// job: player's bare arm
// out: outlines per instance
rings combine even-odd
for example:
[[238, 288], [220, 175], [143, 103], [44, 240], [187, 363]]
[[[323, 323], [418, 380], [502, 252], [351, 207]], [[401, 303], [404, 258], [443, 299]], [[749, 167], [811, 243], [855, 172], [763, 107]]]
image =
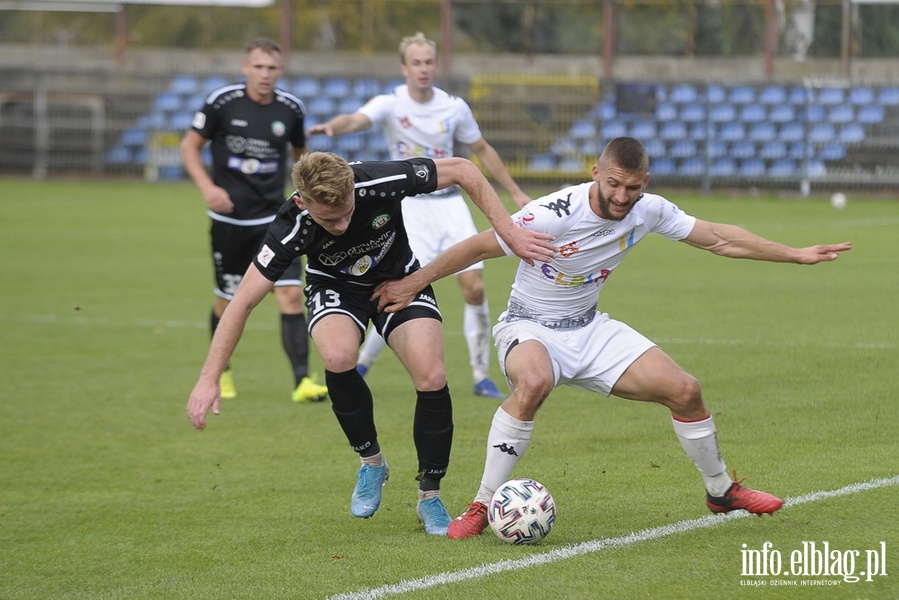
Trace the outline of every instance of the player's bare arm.
[[438, 173], [438, 189], [443, 189], [452, 185], [460, 185], [485, 215], [497, 233], [506, 243], [513, 252], [528, 264], [533, 266], [535, 260], [547, 263], [556, 254], [556, 247], [549, 242], [554, 238], [548, 234], [540, 233], [516, 226], [492, 186], [471, 161], [456, 157], [435, 160]]
[[395, 312], [406, 307], [424, 287], [440, 279], [459, 272], [477, 262], [506, 255], [497, 240], [494, 230], [490, 229], [468, 238], [448, 248], [423, 268], [400, 280], [383, 282], [376, 287], [371, 300], [378, 300], [378, 311]]
[[469, 149], [475, 153], [483, 166], [485, 167], [492, 177], [512, 195], [513, 200], [519, 208], [524, 206], [531, 201], [530, 197], [522, 191], [507, 170], [501, 158], [494, 148], [482, 137], [478, 140], [469, 146]]
[[252, 263], [243, 278], [232, 300], [226, 309], [215, 332], [207, 357], [198, 380], [190, 396], [187, 406], [188, 417], [196, 429], [204, 429], [206, 425], [206, 415], [211, 407], [213, 414], [220, 414], [220, 395], [219, 380], [241, 336], [250, 313], [273, 288], [274, 284], [263, 276]]
[[186, 171], [202, 194], [204, 201], [211, 210], [221, 214], [227, 214], [233, 212], [234, 206], [227, 191], [215, 184], [208, 174], [202, 160], [201, 151], [207, 140], [194, 130], [188, 130], [183, 137], [180, 146], [180, 153]]
[[357, 112], [355, 113], [338, 115], [327, 122], [310, 127], [307, 131], [307, 135], [322, 134], [332, 137], [367, 130], [371, 128], [372, 124], [370, 119], [363, 113]]
[[693, 230], [683, 241], [691, 246], [706, 250], [724, 257], [787, 263], [812, 264], [836, 260], [841, 252], [850, 250], [852, 246], [850, 242], [835, 244], [823, 244], [800, 248], [791, 247], [762, 237], [734, 225], [697, 220]]

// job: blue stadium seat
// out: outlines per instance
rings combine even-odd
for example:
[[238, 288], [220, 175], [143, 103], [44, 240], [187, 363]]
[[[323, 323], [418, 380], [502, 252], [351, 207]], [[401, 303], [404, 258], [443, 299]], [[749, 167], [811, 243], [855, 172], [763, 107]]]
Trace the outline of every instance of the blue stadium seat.
[[746, 140], [741, 140], [733, 143], [730, 149], [729, 155], [734, 158], [744, 159], [753, 157], [756, 153], [755, 145], [753, 142]]
[[204, 95], [206, 95], [215, 90], [228, 84], [230, 80], [222, 76], [208, 76], [201, 82], [201, 90]]
[[709, 117], [712, 122], [717, 123], [727, 123], [735, 121], [737, 116], [736, 109], [732, 104], [726, 103], [719, 103], [712, 106]]
[[329, 97], [319, 96], [304, 104], [305, 105], [309, 113], [326, 119], [332, 117], [336, 112], [337, 106], [335, 101]]
[[536, 173], [543, 173], [555, 170], [555, 159], [549, 155], [535, 155], [529, 159], [527, 167], [528, 171]]
[[633, 124], [630, 131], [630, 136], [645, 142], [657, 136], [657, 128], [655, 123], [650, 121], [638, 121]]
[[805, 139], [805, 129], [802, 124], [794, 121], [794, 122], [785, 123], [781, 128], [778, 134], [779, 139], [788, 142], [797, 142]]
[[322, 89], [323, 94], [331, 98], [338, 99], [350, 95], [352, 92], [352, 85], [349, 79], [338, 77], [333, 77], [325, 80]]
[[839, 124], [848, 123], [855, 120], [854, 110], [852, 106], [844, 104], [840, 104], [832, 107], [828, 113], [827, 118], [830, 123]]
[[813, 143], [826, 143], [836, 139], [836, 130], [834, 126], [828, 123], [815, 123], [810, 129], [808, 135], [808, 140]]
[[360, 133], [354, 133], [337, 137], [336, 152], [344, 155], [357, 153], [365, 147], [365, 136]]
[[677, 158], [686, 158], [695, 156], [697, 151], [696, 145], [694, 141], [685, 139], [678, 140], [673, 143], [668, 150], [668, 155]]
[[157, 111], [152, 111], [154, 112], [147, 113], [138, 118], [135, 124], [135, 128], [150, 130], [157, 130], [164, 129], [166, 125], [166, 117], [164, 113]]
[[849, 96], [849, 102], [854, 105], [861, 106], [874, 104], [876, 100], [876, 96], [873, 88], [866, 86], [859, 87], [854, 87], [850, 89]]
[[585, 170], [584, 162], [580, 159], [572, 157], [564, 157], [559, 162], [557, 166], [558, 171], [568, 173], [583, 173]]
[[813, 155], [813, 147], [805, 142], [795, 142], [790, 145], [788, 151], [788, 158], [798, 160], [803, 160], [807, 157]]
[[399, 80], [395, 79], [387, 81], [383, 84], [382, 93], [386, 94], [390, 94], [394, 93], [397, 87], [401, 85], [405, 85], [405, 80]]
[[766, 169], [765, 161], [757, 158], [750, 158], [741, 162], [739, 167], [738, 174], [743, 177], [751, 177], [755, 178], [764, 176]]
[[724, 102], [727, 97], [727, 90], [723, 86], [716, 84], [710, 84], [706, 86], [706, 101], [711, 104], [716, 104]]
[[721, 128], [718, 135], [721, 140], [728, 141], [737, 141], [745, 138], [745, 128], [743, 124], [738, 122], [726, 122]]
[[595, 123], [591, 120], [584, 120], [574, 121], [569, 131], [569, 135], [576, 140], [594, 139], [597, 135], [597, 131]]
[[617, 114], [615, 103], [612, 101], [605, 101], [598, 104], [591, 112], [593, 117], [602, 122], [616, 118]]
[[619, 121], [607, 121], [602, 124], [600, 128], [600, 135], [603, 141], [608, 141], [617, 137], [627, 136], [627, 128], [625, 124]]
[[724, 157], [713, 160], [710, 171], [711, 175], [719, 177], [727, 177], [735, 175], [737, 171], [736, 162], [732, 159], [727, 157]]
[[763, 104], [771, 106], [785, 103], [787, 99], [787, 93], [784, 87], [777, 85], [768, 85], [761, 89], [758, 96], [758, 101]]
[[380, 94], [382, 89], [382, 84], [379, 80], [371, 78], [359, 78], [353, 84], [353, 94], [358, 97], [366, 101], [375, 96]]
[[167, 123], [167, 129], [174, 131], [183, 132], [191, 128], [193, 113], [185, 111], [181, 111], [174, 114], [170, 117]]
[[884, 118], [884, 108], [875, 104], [868, 104], [870, 105], [860, 106], [857, 118], [857, 122], [863, 124], [877, 124], [882, 122]]
[[865, 136], [865, 131], [863, 126], [855, 123], [844, 124], [840, 129], [839, 136], [838, 138], [841, 143], [858, 143], [864, 140]]
[[666, 102], [656, 106], [655, 119], [661, 122], [671, 121], [677, 118], [678, 113], [677, 108], [674, 104]]
[[678, 172], [681, 176], [694, 177], [700, 176], [704, 174], [706, 169], [705, 159], [698, 157], [691, 158], [683, 159], [678, 169]]
[[758, 154], [760, 158], [772, 160], [786, 157], [787, 153], [787, 146], [785, 142], [778, 140], [770, 140], [762, 144], [759, 149]]
[[169, 87], [169, 91], [173, 93], [188, 96], [197, 93], [200, 89], [200, 83], [198, 78], [193, 75], [183, 74], [175, 77], [172, 80]]
[[704, 141], [713, 138], [715, 135], [715, 126], [704, 122], [698, 122], [691, 125], [689, 133], [689, 138], [698, 141]]
[[706, 144], [705, 151], [705, 155], [711, 158], [717, 158], [726, 156], [728, 152], [728, 146], [726, 142], [717, 139], [713, 139]]
[[842, 143], [836, 142], [830, 142], [823, 145], [818, 154], [820, 158], [826, 161], [842, 161], [846, 156], [846, 148]]
[[120, 145], [113, 148], [108, 151], [105, 156], [105, 162], [111, 164], [130, 164], [133, 160], [133, 153], [129, 148]]
[[155, 98], [153, 106], [154, 110], [169, 112], [173, 112], [181, 110], [183, 101], [181, 95], [169, 92], [165, 92], [160, 94]]
[[811, 104], [806, 107], [805, 114], [806, 120], [810, 123], [816, 123], [825, 121], [827, 114], [826, 108], [822, 105], [818, 104]]
[[774, 123], [786, 123], [794, 121], [796, 117], [796, 112], [793, 106], [789, 104], [777, 104], [779, 105], [772, 106], [768, 116], [768, 120]]
[[132, 128], [123, 132], [123, 133], [120, 139], [120, 144], [127, 147], [144, 147], [149, 140], [149, 134], [144, 128]]
[[691, 84], [678, 84], [673, 87], [669, 96], [669, 101], [678, 104], [686, 104], [695, 103], [699, 98], [699, 94], [697, 88]]
[[661, 158], [653, 160], [650, 164], [650, 173], [655, 176], [669, 176], [675, 174], [676, 170], [676, 164], [674, 160], [670, 158]]
[[788, 102], [798, 106], [806, 104], [812, 100], [812, 96], [810, 90], [809, 90], [803, 86], [792, 86], [788, 93]]
[[746, 123], [758, 123], [767, 119], [767, 111], [765, 107], [759, 104], [746, 104], [739, 110], [739, 119]]
[[353, 95], [340, 99], [335, 110], [339, 113], [345, 113], [350, 114], [355, 113], [358, 109], [362, 107], [364, 103], [363, 99], [354, 95]]
[[748, 133], [748, 138], [753, 141], [762, 142], [773, 140], [777, 137], [777, 129], [774, 123], [768, 122], [759, 122], [752, 125]]
[[680, 114], [680, 119], [685, 122], [689, 123], [702, 122], [706, 121], [706, 110], [704, 106], [697, 104], [691, 104], [683, 107]]
[[671, 121], [663, 124], [659, 132], [659, 137], [663, 140], [669, 141], [678, 140], [682, 140], [686, 138], [688, 133], [686, 124], [680, 121]]
[[290, 88], [291, 92], [305, 102], [317, 97], [321, 92], [321, 83], [317, 77], [309, 76], [305, 76], [297, 79]]
[[666, 147], [664, 142], [656, 138], [650, 139], [644, 144], [648, 155], [652, 160], [666, 156]]
[[878, 103], [882, 106], [895, 106], [899, 105], [899, 87], [884, 87], [879, 90], [878, 95]]
[[781, 159], [773, 162], [768, 171], [769, 176], [789, 178], [798, 176], [799, 174], [795, 161], [788, 159]]
[[825, 87], [819, 89], [817, 93], [817, 102], [821, 105], [830, 106], [844, 103], [845, 91], [843, 88], [833, 87]]
[[745, 85], [739, 85], [731, 88], [728, 93], [728, 98], [731, 103], [739, 105], [747, 104], [755, 102], [756, 95], [755, 90], [753, 87]]
[[311, 151], [334, 151], [335, 145], [335, 140], [340, 138], [334, 138], [323, 135], [316, 135], [307, 137], [307, 142], [308, 146]]
[[821, 177], [827, 174], [826, 164], [822, 161], [817, 159], [810, 159], [806, 162], [805, 169], [806, 174], [811, 177]]

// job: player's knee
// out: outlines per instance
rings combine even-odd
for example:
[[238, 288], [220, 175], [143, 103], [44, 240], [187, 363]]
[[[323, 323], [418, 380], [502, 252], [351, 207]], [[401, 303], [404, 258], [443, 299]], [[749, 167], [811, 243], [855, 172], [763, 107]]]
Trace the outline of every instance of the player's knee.
[[413, 375], [413, 379], [415, 384], [415, 388], [420, 391], [434, 391], [442, 389], [447, 383], [447, 377], [445, 368], [441, 365], [433, 365], [425, 369], [421, 370]]
[[677, 383], [671, 387], [670, 394], [669, 406], [675, 413], [691, 413], [703, 407], [702, 392], [700, 383], [696, 378], [686, 373], [684, 373]]
[[548, 396], [553, 388], [553, 379], [551, 374], [534, 371], [528, 371], [516, 379], [515, 386], [515, 394], [519, 401], [533, 409], [538, 408]]

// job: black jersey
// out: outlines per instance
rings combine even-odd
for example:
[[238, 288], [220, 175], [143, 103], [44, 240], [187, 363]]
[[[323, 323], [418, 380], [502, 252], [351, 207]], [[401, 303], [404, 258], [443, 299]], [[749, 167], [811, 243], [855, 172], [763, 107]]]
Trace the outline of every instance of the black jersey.
[[192, 129], [211, 142], [214, 183], [227, 190], [234, 205], [234, 212], [227, 214], [228, 220], [246, 221], [272, 217], [283, 204], [289, 143], [298, 148], [305, 146], [305, 107], [298, 98], [280, 89], [275, 88], [273, 101], [267, 105], [258, 104], [248, 96], [245, 83], [223, 86], [211, 93], [202, 109], [196, 114], [192, 123]]
[[292, 199], [284, 203], [268, 230], [265, 241], [254, 263], [266, 278], [275, 282], [293, 259], [300, 255], [307, 256], [307, 282], [317, 277], [333, 278], [366, 285], [374, 285], [385, 280], [400, 279], [419, 267], [411, 249], [402, 216], [401, 203], [404, 198], [435, 191], [438, 180], [436, 166], [431, 159], [421, 157], [398, 161], [369, 161], [350, 164], [355, 176], [355, 208], [345, 233], [337, 237], [313, 221], [306, 210], [300, 209]]

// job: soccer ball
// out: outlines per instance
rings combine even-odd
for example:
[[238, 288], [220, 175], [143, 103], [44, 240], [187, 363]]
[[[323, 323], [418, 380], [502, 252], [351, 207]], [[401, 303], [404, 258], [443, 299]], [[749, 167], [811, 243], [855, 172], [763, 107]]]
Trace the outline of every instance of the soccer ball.
[[830, 202], [833, 207], [837, 209], [842, 209], [846, 207], [847, 203], [847, 198], [845, 194], [841, 192], [835, 192], [831, 197]]
[[488, 521], [492, 529], [500, 539], [507, 543], [519, 545], [537, 543], [549, 533], [555, 521], [556, 513], [555, 503], [552, 495], [543, 485], [532, 479], [522, 478], [508, 481], [498, 488], [494, 494], [488, 508]]

